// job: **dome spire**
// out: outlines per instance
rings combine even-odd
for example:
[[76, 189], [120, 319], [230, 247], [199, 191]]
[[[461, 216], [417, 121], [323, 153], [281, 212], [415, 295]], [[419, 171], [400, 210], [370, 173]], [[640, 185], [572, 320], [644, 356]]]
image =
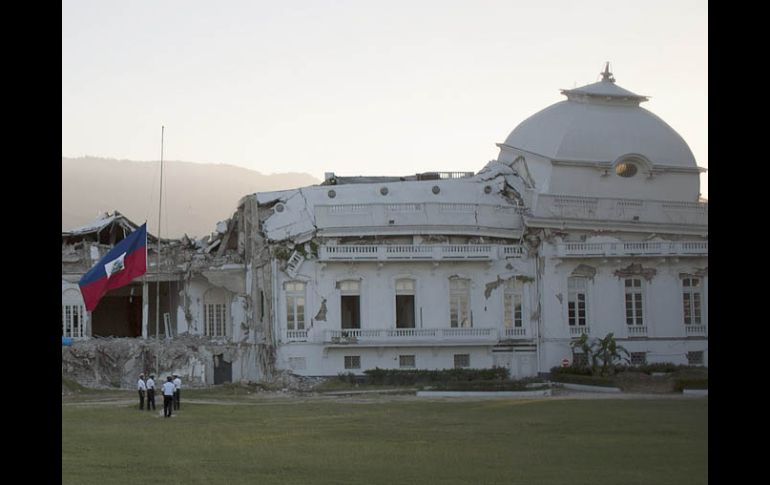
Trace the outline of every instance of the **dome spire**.
[[609, 67], [609, 61], [607, 61], [601, 74], [602, 79], [600, 81], [584, 86], [567, 90], [561, 90], [562, 94], [566, 95], [570, 101], [593, 103], [607, 103], [619, 105], [636, 105], [649, 99], [645, 96], [639, 95], [622, 88], [615, 84], [615, 79]]
[[603, 82], [610, 82], [614, 84], [615, 80], [612, 74], [609, 70], [609, 61], [607, 61], [605, 67], [604, 71], [601, 73]]

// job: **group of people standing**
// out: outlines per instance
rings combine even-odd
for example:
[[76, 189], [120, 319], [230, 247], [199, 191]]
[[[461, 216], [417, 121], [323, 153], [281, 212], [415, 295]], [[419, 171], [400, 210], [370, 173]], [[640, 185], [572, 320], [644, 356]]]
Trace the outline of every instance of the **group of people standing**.
[[[174, 374], [167, 377], [166, 382], [162, 385], [164, 412], [164, 417], [171, 417], [173, 410], [180, 410], [180, 392], [182, 384], [178, 375]], [[137, 385], [139, 396], [139, 409], [144, 411], [145, 397], [145, 393], [147, 397], [147, 410], [155, 410], [155, 387], [154, 374], [150, 374], [146, 380], [145, 373], [140, 373]]]

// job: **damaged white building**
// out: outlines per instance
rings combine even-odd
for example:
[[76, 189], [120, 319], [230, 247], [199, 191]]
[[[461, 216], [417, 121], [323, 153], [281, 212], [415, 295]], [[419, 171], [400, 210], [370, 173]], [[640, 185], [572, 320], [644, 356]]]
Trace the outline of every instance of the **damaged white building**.
[[[153, 285], [159, 281], [171, 340], [189, 336], [219, 343], [226, 349], [195, 357], [204, 368], [198, 381], [210, 383], [224, 361], [231, 379], [261, 380], [280, 370], [308, 376], [330, 376], [374, 368], [425, 369], [507, 367], [513, 377], [531, 376], [575, 359], [569, 342], [583, 334], [600, 338], [611, 332], [631, 353], [632, 363], [657, 362], [708, 365], [708, 205], [699, 199], [700, 169], [685, 141], [665, 122], [639, 105], [648, 99], [619, 87], [606, 69], [600, 82], [562, 92], [567, 99], [538, 112], [518, 125], [500, 146], [499, 156], [476, 173], [426, 173], [402, 177], [342, 177], [329, 173], [322, 185], [244, 196], [235, 213], [207, 244], [168, 240], [160, 272], [150, 255], [147, 279], [108, 295], [111, 324], [103, 323], [99, 308], [90, 316], [83, 312], [76, 280], [99, 253], [97, 248], [116, 242], [110, 234], [79, 248], [73, 242], [83, 229], [63, 234], [63, 334], [85, 339], [110, 335], [152, 340], [156, 334]], [[79, 270], [66, 273], [78, 250]], [[141, 294], [141, 304], [131, 303]]]

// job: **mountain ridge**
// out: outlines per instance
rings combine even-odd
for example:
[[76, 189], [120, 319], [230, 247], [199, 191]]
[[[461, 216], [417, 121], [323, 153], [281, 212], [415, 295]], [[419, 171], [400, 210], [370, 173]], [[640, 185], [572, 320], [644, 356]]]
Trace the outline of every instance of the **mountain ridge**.
[[[191, 237], [201, 237], [214, 231], [217, 222], [231, 217], [242, 197], [255, 192], [282, 190], [318, 184], [322, 181], [306, 173], [292, 172], [265, 174], [258, 171], [230, 164], [163, 160], [163, 223], [161, 230], [163, 237], [180, 237], [185, 234]], [[117, 210], [138, 224], [146, 221], [153, 234], [158, 228], [159, 161], [139, 161], [91, 156], [62, 157], [62, 232], [92, 222], [102, 213]]]

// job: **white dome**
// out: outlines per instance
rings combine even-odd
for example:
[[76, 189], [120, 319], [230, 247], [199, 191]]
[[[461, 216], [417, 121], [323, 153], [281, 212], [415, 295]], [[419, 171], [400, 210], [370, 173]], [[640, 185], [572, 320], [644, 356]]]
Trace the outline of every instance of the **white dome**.
[[642, 155], [655, 165], [696, 168], [697, 164], [691, 151], [682, 137], [660, 118], [638, 105], [648, 99], [616, 86], [608, 71], [602, 81], [572, 90], [562, 90], [568, 99], [550, 106], [525, 120], [516, 127], [507, 138], [504, 144], [510, 147], [533, 153], [554, 160], [601, 162], [614, 162], [621, 156], [631, 154]]

